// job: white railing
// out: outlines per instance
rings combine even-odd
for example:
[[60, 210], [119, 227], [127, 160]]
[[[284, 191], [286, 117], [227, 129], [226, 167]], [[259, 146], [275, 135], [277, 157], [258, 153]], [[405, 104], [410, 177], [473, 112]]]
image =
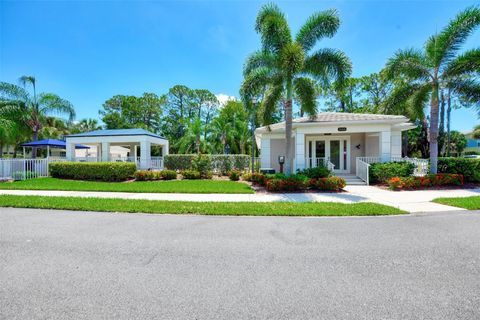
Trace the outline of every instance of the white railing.
[[415, 167], [413, 175], [416, 176], [424, 176], [428, 174], [429, 172], [429, 159], [425, 159], [411, 158], [406, 157], [402, 160], [407, 161], [412, 163], [416, 166]]
[[329, 162], [330, 163], [331, 163], [327, 157], [321, 157], [317, 158], [306, 158], [305, 161], [305, 167], [308, 168], [312, 168], [322, 166], [327, 167]]
[[369, 156], [367, 157], [358, 157], [355, 159], [359, 159], [359, 160], [369, 164], [381, 162], [380, 159], [380, 157]]
[[95, 157], [88, 156], [86, 157], [75, 157], [73, 160], [73, 161], [78, 162], [99, 162], [99, 157], [98, 159], [95, 155]]
[[[361, 159], [366, 157], [357, 157], [356, 160], [356, 176], [360, 178], [362, 180], [368, 185], [369, 185], [369, 171], [370, 163], [369, 163]], [[370, 158], [374, 158], [372, 157], [367, 157]]]
[[48, 159], [0, 159], [0, 180], [23, 180], [40, 177], [48, 177]]
[[163, 157], [151, 157], [149, 168], [156, 169], [163, 169], [164, 165], [163, 164]]

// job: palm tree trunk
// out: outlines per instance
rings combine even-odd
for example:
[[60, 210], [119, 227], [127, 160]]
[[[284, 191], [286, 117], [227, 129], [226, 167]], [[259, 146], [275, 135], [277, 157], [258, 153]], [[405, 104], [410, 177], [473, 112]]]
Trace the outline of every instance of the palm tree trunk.
[[285, 174], [292, 174], [292, 160], [290, 156], [291, 150], [292, 123], [292, 84], [290, 79], [287, 83], [287, 98], [285, 102], [285, 115], [286, 127], [285, 134], [286, 144], [285, 142], [286, 147], [285, 152], [286, 152], [285, 157]]
[[[36, 128], [34, 128], [33, 135], [33, 141], [37, 141], [38, 139], [38, 129]], [[35, 159], [36, 157], [37, 152], [37, 148], [35, 147], [33, 147], [32, 150], [32, 158]]]
[[450, 156], [450, 128], [451, 110], [451, 92], [449, 88], [448, 92], [447, 101], [447, 134], [446, 151], [446, 155], [449, 156]]
[[433, 175], [437, 173], [438, 153], [438, 137], [439, 105], [439, 96], [438, 83], [434, 82], [432, 86], [431, 108], [430, 113], [430, 128], [429, 132], [430, 140], [430, 171]]

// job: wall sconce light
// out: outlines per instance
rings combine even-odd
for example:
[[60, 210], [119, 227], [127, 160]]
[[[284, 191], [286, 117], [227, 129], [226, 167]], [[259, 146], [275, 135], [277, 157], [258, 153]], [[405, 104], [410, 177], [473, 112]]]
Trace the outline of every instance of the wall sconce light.
[[355, 148], [360, 149], [361, 148], [361, 144], [359, 144], [355, 146], [357, 147]]

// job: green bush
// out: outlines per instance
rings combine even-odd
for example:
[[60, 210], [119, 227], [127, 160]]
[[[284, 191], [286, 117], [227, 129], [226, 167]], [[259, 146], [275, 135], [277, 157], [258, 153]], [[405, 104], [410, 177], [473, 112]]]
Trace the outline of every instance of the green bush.
[[146, 181], [159, 180], [160, 178], [158, 172], [149, 170], [137, 170], [134, 176], [137, 181]]
[[314, 178], [317, 179], [322, 178], [329, 177], [331, 174], [330, 170], [326, 167], [322, 166], [318, 166], [320, 167], [309, 168], [299, 171], [298, 170], [298, 174], [301, 174], [306, 176], [310, 178]]
[[346, 185], [346, 181], [342, 178], [334, 176], [330, 177], [316, 179], [312, 179], [309, 181], [309, 185], [314, 189], [322, 191], [339, 191], [343, 189]]
[[232, 181], [238, 181], [240, 179], [241, 173], [239, 170], [231, 170], [229, 174], [229, 179]]
[[369, 175], [370, 183], [385, 183], [389, 180], [394, 177], [407, 177], [412, 175], [416, 166], [410, 162], [403, 161], [401, 162], [397, 162], [375, 163], [371, 164], [369, 170]]
[[198, 155], [192, 154], [170, 154], [164, 156], [164, 165], [166, 169], [173, 170], [180, 170], [178, 171], [187, 170], [191, 170], [192, 168], [192, 160]]
[[438, 159], [438, 173], [445, 173], [460, 174], [464, 176], [466, 182], [480, 182], [480, 159], [464, 158], [445, 157]]
[[255, 172], [253, 173], [247, 173], [242, 176], [242, 179], [246, 181], [253, 182], [251, 183], [258, 184], [264, 186], [266, 182], [267, 179], [265, 175], [261, 173]]
[[161, 170], [159, 174], [162, 180], [175, 180], [177, 177], [177, 172], [173, 170]]
[[299, 191], [304, 190], [307, 186], [308, 177], [301, 175], [291, 175], [286, 177], [278, 178], [274, 178], [268, 179], [266, 183], [266, 187], [267, 191]]
[[78, 180], [90, 180], [113, 181], [122, 181], [130, 179], [134, 176], [136, 169], [135, 163], [119, 162], [98, 162], [93, 163], [85, 162], [56, 162], [48, 164], [51, 177]]
[[182, 172], [181, 170], [181, 174], [183, 178], [183, 179], [192, 180], [197, 179], [201, 179], [201, 175], [200, 172], [193, 170], [183, 170]]
[[202, 179], [211, 179], [212, 175], [211, 171], [212, 167], [211, 158], [205, 155], [199, 155], [193, 159], [192, 162], [192, 168], [194, 171], [198, 171], [200, 174]]

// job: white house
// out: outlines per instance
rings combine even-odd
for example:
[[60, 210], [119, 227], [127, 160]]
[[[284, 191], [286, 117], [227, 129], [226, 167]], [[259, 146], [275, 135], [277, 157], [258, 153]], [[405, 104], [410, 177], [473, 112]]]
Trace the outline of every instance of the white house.
[[[99, 130], [66, 136], [66, 158], [70, 161], [99, 161], [103, 162], [114, 161], [118, 162], [122, 161], [135, 162], [140, 169], [151, 169], [149, 168], [159, 169], [163, 168], [163, 156], [169, 153], [169, 141], [158, 135], [143, 129], [116, 129], [114, 130]], [[75, 144], [91, 146], [88, 152], [82, 156], [78, 156], [75, 152]], [[152, 157], [152, 146], [159, 146], [161, 149], [161, 156]]]
[[[312, 118], [304, 117], [293, 120], [291, 141], [292, 145], [290, 156], [293, 161], [293, 172], [310, 167], [314, 167], [324, 163], [332, 168], [335, 173], [340, 174], [356, 173], [357, 160], [359, 159], [368, 163], [380, 161], [384, 162], [400, 158], [402, 154], [402, 145], [401, 132], [416, 127], [405, 116], [391, 115], [346, 113], [323, 112]], [[286, 150], [285, 143], [285, 121], [255, 129], [256, 142], [260, 150], [261, 169], [273, 169], [278, 173], [280, 168], [278, 158], [285, 155]]]

